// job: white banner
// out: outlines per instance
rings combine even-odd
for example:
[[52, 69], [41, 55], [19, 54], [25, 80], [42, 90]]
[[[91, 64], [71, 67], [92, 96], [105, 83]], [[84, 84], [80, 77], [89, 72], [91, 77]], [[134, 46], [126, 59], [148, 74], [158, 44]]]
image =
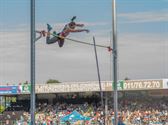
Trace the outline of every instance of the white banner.
[[[74, 92], [89, 92], [100, 91], [99, 83], [97, 82], [90, 82], [86, 83], [87, 82], [83, 83], [64, 83], [56, 84], [40, 85], [36, 85], [36, 93], [59, 93]], [[106, 88], [111, 85], [112, 86], [110, 82], [102, 82], [102, 90], [105, 91], [105, 87]]]

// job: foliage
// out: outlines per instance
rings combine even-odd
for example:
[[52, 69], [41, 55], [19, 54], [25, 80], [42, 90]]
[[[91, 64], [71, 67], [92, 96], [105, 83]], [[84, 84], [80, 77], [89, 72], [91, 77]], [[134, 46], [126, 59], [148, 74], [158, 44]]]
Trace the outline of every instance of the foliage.
[[129, 77], [125, 77], [124, 81], [125, 80], [130, 80], [130, 78]]
[[48, 84], [61, 83], [60, 81], [53, 79], [49, 79], [49, 81], [48, 79], [46, 83]]
[[0, 113], [2, 113], [5, 109], [5, 107], [1, 105], [0, 106]]

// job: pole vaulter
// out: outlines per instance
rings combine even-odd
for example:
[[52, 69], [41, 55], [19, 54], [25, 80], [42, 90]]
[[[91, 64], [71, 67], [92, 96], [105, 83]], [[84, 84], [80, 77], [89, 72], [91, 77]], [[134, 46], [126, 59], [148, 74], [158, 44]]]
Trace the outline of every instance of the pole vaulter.
[[[84, 27], [84, 24], [81, 24], [75, 23], [76, 16], [73, 16], [70, 23], [66, 24], [61, 32], [57, 33], [55, 32], [57, 31], [53, 31], [53, 33], [51, 33], [52, 28], [50, 24], [47, 24], [47, 31], [44, 30], [40, 31], [36, 31], [36, 33], [40, 34], [36, 39], [37, 42], [40, 38], [45, 37], [46, 37], [46, 44], [52, 44], [58, 42], [59, 47], [63, 47], [65, 38], [67, 40], [68, 40], [79, 43], [93, 46], [95, 45], [92, 43], [90, 43], [78, 40], [73, 39], [66, 37], [71, 33], [80, 32], [84, 32], [89, 33], [89, 30], [87, 29], [76, 29], [76, 27]], [[112, 49], [110, 46], [100, 45], [96, 45], [97, 47], [106, 48], [107, 48], [109, 52], [113, 50]], [[51, 34], [54, 37], [50, 38]]]

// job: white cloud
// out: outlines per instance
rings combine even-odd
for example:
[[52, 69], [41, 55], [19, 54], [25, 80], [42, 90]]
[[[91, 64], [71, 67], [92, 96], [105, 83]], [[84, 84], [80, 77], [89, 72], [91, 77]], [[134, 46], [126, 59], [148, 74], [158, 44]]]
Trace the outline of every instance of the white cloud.
[[167, 49], [168, 45], [166, 33], [165, 35], [159, 34], [154, 34], [140, 33], [142, 34], [136, 33], [128, 33], [126, 34], [121, 34], [119, 38], [119, 56], [120, 78], [125, 78], [123, 77], [127, 76], [133, 79], [150, 78], [163, 78], [168, 76], [168, 65], [167, 67], [168, 59], [168, 51]]
[[[20, 32], [18, 31], [22, 32], [26, 32], [24, 31], [29, 32], [30, 30], [30, 23], [24, 24], [13, 25], [9, 25], [6, 27], [4, 27], [4, 25], [0, 23], [0, 32], [8, 32], [13, 31], [17, 32], [15, 31]], [[106, 22], [78, 22], [76, 23], [81, 23], [85, 25], [84, 29], [85, 28], [98, 27], [102, 26], [106, 26], [111, 25]], [[57, 32], [61, 31], [66, 24], [68, 22], [63, 23], [65, 22], [60, 22], [56, 23], [52, 24], [54, 23], [49, 24], [54, 28], [52, 29], [57, 31]], [[36, 30], [46, 30], [47, 26], [45, 25], [48, 23], [36, 23]], [[102, 33], [102, 30], [101, 31]]]
[[123, 20], [120, 22], [129, 23], [139, 23], [154, 22], [167, 22], [168, 20], [168, 10], [164, 10], [160, 11], [156, 11], [142, 12], [126, 13], [119, 14], [119, 17]]
[[[61, 81], [80, 81], [97, 80], [96, 65], [93, 46], [84, 45], [71, 42], [66, 40], [63, 48], [59, 48], [57, 44], [47, 45], [45, 43], [45, 38], [43, 38], [37, 42], [36, 47], [36, 79], [37, 83], [42, 83], [51, 78], [57, 79]], [[138, 78], [138, 79], [145, 78], [160, 78], [168, 76], [168, 66], [167, 68], [168, 60], [168, 53], [167, 49], [168, 47], [167, 36], [163, 34], [126, 33], [128, 34], [118, 34], [119, 64], [119, 78], [121, 79], [127, 76], [133, 79]], [[12, 82], [10, 83], [25, 81], [30, 79], [30, 33], [25, 31], [13, 31], [9, 32], [0, 32], [0, 72], [0, 83]], [[110, 55], [106, 49], [97, 48], [100, 68], [101, 78], [103, 80], [108, 80], [111, 78], [110, 59]], [[107, 30], [99, 31], [95, 32], [97, 44], [101, 44], [105, 45], [109, 44], [109, 34], [103, 34]], [[83, 41], [92, 42], [92, 35], [83, 33], [77, 34], [71, 34], [70, 37], [76, 39], [82, 40]], [[39, 29], [42, 27], [37, 25]]]
[[[47, 45], [45, 43], [45, 38], [43, 38], [37, 42], [36, 47], [36, 62], [37, 82], [43, 82], [50, 78], [55, 78], [61, 81], [67, 81], [75, 79], [75, 74], [90, 74], [96, 77], [96, 73], [91, 70], [96, 71], [95, 67], [89, 67], [94, 66], [95, 63], [93, 51], [93, 47], [89, 47], [88, 45], [83, 45], [72, 42], [66, 40], [64, 47], [60, 49], [57, 44]], [[0, 32], [0, 50], [1, 54], [0, 55], [0, 83], [12, 82], [10, 83], [25, 81], [30, 79], [30, 34], [28, 25], [20, 25], [10, 31], [5, 30]], [[76, 34], [71, 34], [70, 37], [76, 39], [88, 42], [92, 42], [92, 35], [84, 33], [80, 33]], [[103, 33], [98, 31], [97, 34], [102, 35], [96, 38], [97, 45], [98, 44], [106, 45], [107, 37], [104, 36], [107, 34], [101, 34]], [[45, 25], [37, 24], [37, 28], [42, 29], [46, 26]], [[80, 67], [84, 67], [89, 66], [88, 71], [87, 68], [81, 69], [84, 71], [79, 73]], [[56, 26], [60, 26], [60, 29], [65, 23], [60, 23]], [[88, 79], [89, 76], [83, 75], [83, 79]], [[73, 73], [74, 71], [74, 76], [68, 75]], [[65, 74], [65, 77], [62, 75]]]

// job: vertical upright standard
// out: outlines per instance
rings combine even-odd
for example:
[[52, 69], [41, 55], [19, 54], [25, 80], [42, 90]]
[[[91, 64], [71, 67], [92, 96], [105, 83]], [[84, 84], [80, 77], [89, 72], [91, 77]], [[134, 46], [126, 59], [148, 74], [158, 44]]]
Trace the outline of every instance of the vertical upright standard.
[[30, 26], [31, 30], [31, 51], [30, 49], [31, 55], [31, 64], [30, 62], [31, 66], [30, 65], [31, 69], [30, 71], [31, 87], [31, 110], [30, 108], [31, 112], [31, 125], [35, 125], [35, 0], [31, 0], [30, 3], [31, 4], [30, 7], [31, 14], [30, 16], [31, 24], [31, 28]]
[[118, 117], [117, 119], [118, 115], [118, 98], [117, 83], [117, 22], [115, 21], [117, 21], [116, 17], [117, 19], [116, 12], [116, 0], [113, 0], [112, 3], [112, 21], [113, 37], [113, 71], [114, 87], [114, 93], [113, 91], [114, 95], [114, 116], [115, 120], [114, 121], [114, 125], [118, 125]]

